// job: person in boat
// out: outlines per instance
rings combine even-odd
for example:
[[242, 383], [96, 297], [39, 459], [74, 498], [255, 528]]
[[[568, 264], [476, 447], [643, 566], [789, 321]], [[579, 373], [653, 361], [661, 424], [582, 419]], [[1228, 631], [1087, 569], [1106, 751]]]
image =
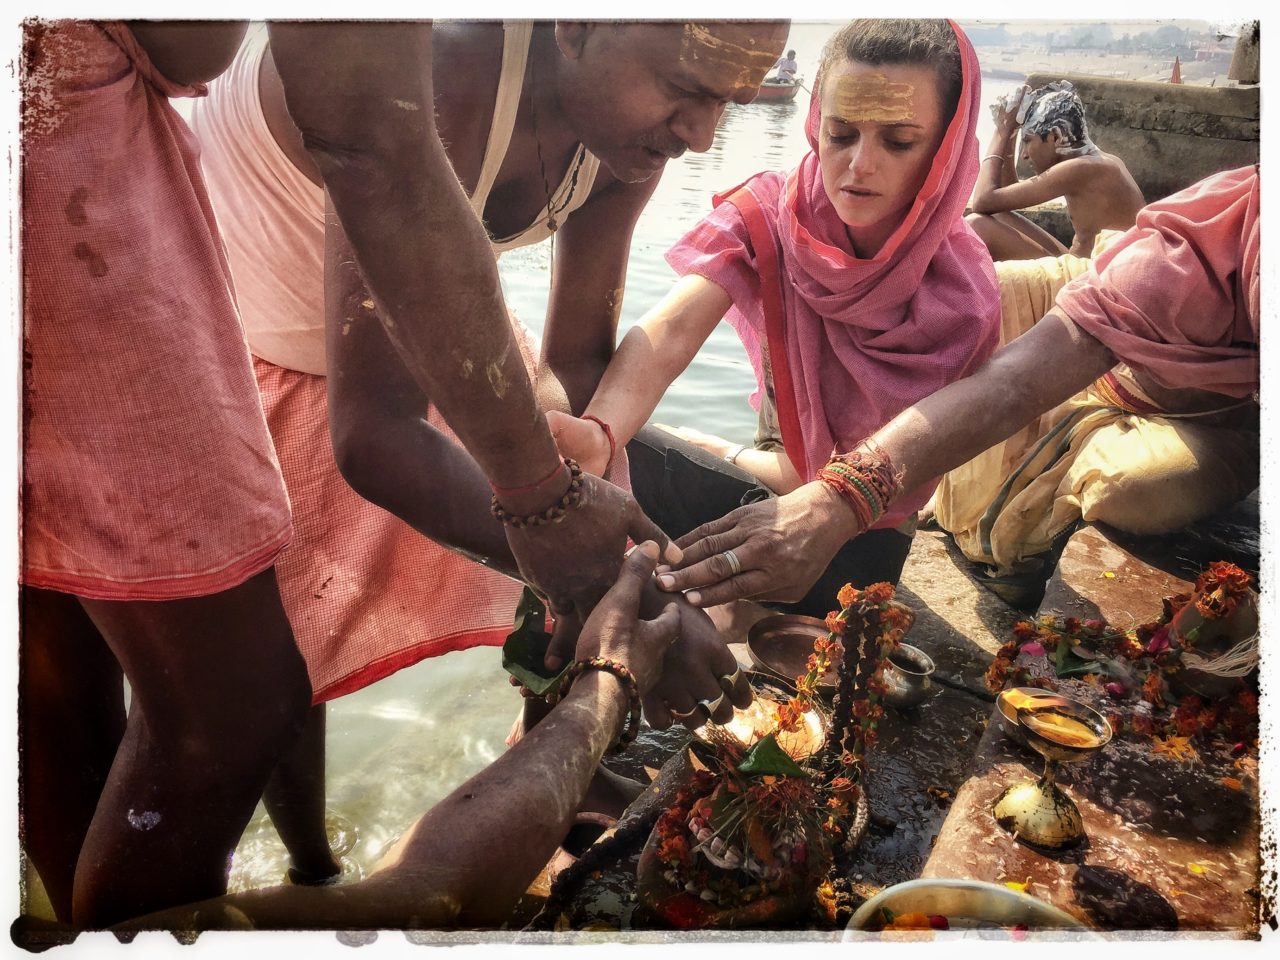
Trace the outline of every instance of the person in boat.
[[22, 223], [24, 389], [19, 717], [21, 841], [59, 920], [84, 929], [225, 892], [229, 859], [276, 761], [298, 736], [311, 692], [277, 588], [274, 563], [291, 536], [288, 500], [262, 413], [236, 310], [232, 283], [200, 173], [198, 146], [169, 98], [197, 96], [231, 58], [246, 28], [243, 22], [190, 23], [28, 20], [23, 24]]
[[[858, 447], [855, 475], [865, 482], [883, 476], [898, 477], [888, 501], [892, 504], [919, 483], [959, 466], [1087, 387], [1112, 400], [1101, 431], [1083, 430], [1068, 436], [1061, 468], [1051, 455], [1049, 467], [999, 507], [1002, 518], [1028, 506], [1026, 520], [1013, 517], [1015, 540], [1027, 531], [1050, 536], [1059, 524], [1081, 514], [1147, 532], [1174, 529], [1243, 497], [1257, 485], [1257, 395], [1259, 387], [1260, 257], [1260, 173], [1256, 166], [1218, 173], [1140, 211], [1136, 224], [1089, 264], [1089, 272], [1065, 285], [1048, 314], [974, 373], [905, 410]], [[683, 566], [660, 579], [667, 589], [692, 591], [701, 606], [745, 596], [768, 596], [781, 582], [799, 590], [819, 577], [835, 550], [831, 542], [866, 530], [866, 502], [860, 486], [829, 502], [804, 495], [803, 487], [784, 497], [746, 506], [682, 539]], [[730, 576], [719, 557], [733, 549], [744, 569], [760, 569], [763, 577]], [[1110, 373], [1119, 361], [1127, 366], [1140, 393], [1118, 388]], [[1231, 428], [1239, 437], [1213, 446]], [[1119, 458], [1106, 464], [1108, 450]]]
[[[805, 128], [811, 150], [791, 173], [765, 172], [716, 198], [715, 209], [667, 254], [682, 279], [625, 337], [586, 412], [593, 420], [552, 417], [553, 432], [591, 469], [601, 470], [608, 454], [606, 422], [618, 443], [629, 440], [633, 491], [646, 510], [674, 536], [685, 536], [746, 503], [762, 500], [798, 519], [810, 501], [838, 503], [847, 476], [831, 461], [914, 402], [973, 370], [995, 349], [1000, 306], [990, 256], [961, 216], [979, 166], [974, 133], [981, 91], [976, 54], [961, 30], [945, 20], [858, 20], [833, 35], [824, 50]], [[757, 380], [761, 428], [754, 447], [698, 445], [645, 423], [663, 393], [725, 315], [748, 351]], [[873, 529], [857, 542], [829, 541], [825, 574], [797, 589], [770, 590], [770, 600], [792, 602], [788, 610], [821, 617], [832, 608], [840, 585], [897, 581], [914, 535], [916, 510], [928, 499], [934, 484], [926, 478], [890, 509], [877, 508], [866, 518]], [[755, 594], [778, 572], [760, 556], [746, 558], [728, 542], [711, 563]]]
[[639, 722], [640, 698], [653, 688], [663, 670], [663, 657], [677, 634], [679, 615], [671, 602], [652, 620], [641, 616], [642, 600], [658, 560], [658, 545], [650, 540], [625, 556], [616, 583], [594, 609], [578, 636], [569, 688], [544, 721], [510, 749], [430, 809], [402, 836], [367, 879], [343, 886], [278, 886], [195, 902], [123, 924], [129, 930], [288, 929], [399, 929], [497, 927], [507, 920], [516, 902], [552, 856], [572, 822], [600, 759], [611, 746], [626, 745]]
[[769, 82], [786, 83], [793, 83], [798, 72], [798, 65], [795, 50], [787, 50], [785, 54], [775, 65], [775, 73]]
[[[994, 260], [1019, 260], [1071, 254], [1085, 259], [1091, 256], [1101, 233], [1129, 229], [1146, 200], [1121, 158], [1100, 150], [1089, 137], [1083, 104], [1070, 81], [1056, 81], [1034, 91], [1024, 86], [994, 106], [995, 130], [982, 162], [967, 221], [988, 246]], [[1074, 232], [1071, 248], [1016, 211], [1064, 196]], [[1015, 158], [1019, 130], [1022, 134], [1023, 157], [1036, 172], [1032, 178], [1019, 181]]]
[[[320, 881], [338, 872], [323, 833], [324, 704], [427, 657], [506, 638], [520, 590], [519, 573], [547, 588], [536, 568], [518, 564], [507, 538], [576, 524], [580, 507], [552, 527], [505, 528], [491, 513], [485, 462], [456, 421], [488, 408], [494, 437], [522, 423], [510, 451], [527, 451], [543, 415], [511, 406], [532, 380], [538, 407], [582, 410], [613, 348], [632, 230], [667, 161], [688, 149], [706, 151], [725, 102], [750, 100], [785, 39], [786, 22], [604, 24], [521, 22], [446, 23], [431, 28], [431, 64], [410, 57], [398, 39], [392, 46], [404, 68], [429, 69], [443, 151], [428, 161], [453, 182], [415, 185], [451, 194], [460, 181], [465, 200], [418, 242], [413, 278], [445, 291], [423, 315], [432, 324], [456, 322], [438, 301], [467, 316], [479, 276], [512, 345], [501, 364], [487, 366], [479, 359], [481, 319], [470, 317], [452, 348], [458, 358], [429, 381], [398, 351], [382, 324], [339, 219], [325, 208], [323, 169], [290, 116], [275, 52], [277, 40], [265, 25], [252, 27], [234, 62], [192, 112], [212, 201], [225, 239], [254, 369], [293, 508], [295, 540], [279, 567], [283, 597], [311, 676], [314, 704], [305, 735], [267, 791], [267, 806], [289, 843], [295, 880]], [[698, 700], [720, 700], [718, 720], [751, 700], [744, 680], [721, 684], [737, 665], [704, 613], [684, 604], [681, 641], [670, 653], [670, 669], [646, 703], [649, 723], [665, 728], [673, 710], [689, 713]], [[554, 237], [554, 266], [541, 362], [519, 322], [508, 321], [493, 267], [497, 254]], [[312, 25], [299, 36], [350, 47], [350, 58], [383, 27]], [[545, 472], [542, 486], [490, 476], [513, 500], [560, 496], [566, 472]], [[411, 142], [387, 164], [429, 163]], [[622, 451], [605, 477], [626, 489], [627, 463]], [[465, 393], [484, 387], [468, 404], [447, 403], [459, 381]], [[587, 495], [623, 508], [611, 485]], [[457, 235], [480, 233], [483, 246], [457, 244]], [[345, 102], [348, 95], [325, 79], [321, 89]], [[647, 602], [660, 608], [667, 598], [651, 588]], [[590, 570], [585, 553], [564, 566]], [[417, 224], [403, 223], [402, 236], [416, 235]]]

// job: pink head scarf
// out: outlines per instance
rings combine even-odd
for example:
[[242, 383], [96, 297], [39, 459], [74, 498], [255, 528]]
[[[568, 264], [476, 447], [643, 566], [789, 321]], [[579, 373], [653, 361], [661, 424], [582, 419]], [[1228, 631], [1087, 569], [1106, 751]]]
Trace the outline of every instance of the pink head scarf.
[[[681, 273], [699, 273], [724, 287], [735, 303], [727, 317], [743, 341], [760, 383], [764, 385], [764, 313], [760, 280], [754, 269], [761, 251], [744, 250], [751, 278], [732, 254], [751, 241], [740, 215], [720, 205], [749, 206], [738, 190], [747, 190], [763, 212], [785, 279], [781, 284], [784, 357], [769, 357], [785, 448], [800, 474], [808, 480], [835, 452], [849, 449], [911, 404], [975, 369], [997, 346], [1000, 316], [998, 289], [989, 252], [962, 218], [980, 166], [975, 132], [981, 95], [978, 59], [966, 36], [953, 24], [962, 57], [962, 86], [958, 105], [920, 192], [902, 222], [872, 259], [860, 260], [823, 186], [818, 152], [821, 76], [815, 84], [805, 130], [812, 149], [789, 176], [765, 172], [715, 199], [718, 209], [668, 252], [668, 261]], [[895, 526], [921, 506], [933, 490], [932, 482], [902, 498], [877, 526]], [[800, 436], [788, 435], [787, 422], [797, 425]]]

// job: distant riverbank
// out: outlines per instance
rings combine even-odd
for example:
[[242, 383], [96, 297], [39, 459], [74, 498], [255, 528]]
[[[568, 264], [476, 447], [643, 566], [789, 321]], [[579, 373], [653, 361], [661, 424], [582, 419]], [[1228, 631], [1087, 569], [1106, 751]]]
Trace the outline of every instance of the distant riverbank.
[[[1020, 81], [1035, 73], [1081, 74], [1117, 79], [1168, 82], [1172, 71], [1173, 59], [1146, 54], [1127, 55], [1073, 51], [1069, 53], [1052, 53], [1043, 48], [1021, 48], [977, 47], [982, 76], [995, 79]], [[1235, 85], [1226, 78], [1227, 64], [1221, 61], [1192, 61], [1181, 62], [1182, 82], [1191, 85]]]

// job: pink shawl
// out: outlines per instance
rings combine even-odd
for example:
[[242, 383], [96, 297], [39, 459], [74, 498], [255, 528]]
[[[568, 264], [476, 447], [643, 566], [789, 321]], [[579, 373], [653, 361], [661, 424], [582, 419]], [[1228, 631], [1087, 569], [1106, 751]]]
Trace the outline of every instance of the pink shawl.
[[1130, 366], [1150, 375], [1165, 387], [1192, 387], [1235, 397], [1247, 397], [1259, 388], [1259, 173], [1253, 166], [1216, 174], [1140, 211], [1135, 226], [1090, 264], [1089, 271], [1063, 288], [1056, 301], [1058, 308]]
[[[716, 209], [667, 252], [668, 262], [681, 274], [696, 273], [722, 286], [734, 302], [727, 318], [745, 345], [762, 390], [771, 373], [786, 451], [801, 476], [810, 479], [835, 451], [847, 450], [915, 402], [973, 371], [997, 346], [1000, 318], [998, 289], [990, 254], [962, 217], [980, 166], [975, 131], [980, 102], [979, 64], [970, 42], [953, 22], [961, 50], [963, 84], [958, 106], [923, 186], [903, 222], [872, 260], [859, 259], [823, 187], [817, 150], [821, 102], [812, 96], [806, 130], [811, 149], [789, 176], [768, 171], [713, 199]], [[762, 288], [761, 261], [766, 263], [774, 253], [788, 279], [781, 283], [782, 351], [766, 349], [766, 302], [773, 295]], [[930, 482], [901, 498], [877, 526], [895, 527], [926, 501], [936, 483]], [[759, 208], [776, 249], [761, 251], [753, 241], [744, 208]]]

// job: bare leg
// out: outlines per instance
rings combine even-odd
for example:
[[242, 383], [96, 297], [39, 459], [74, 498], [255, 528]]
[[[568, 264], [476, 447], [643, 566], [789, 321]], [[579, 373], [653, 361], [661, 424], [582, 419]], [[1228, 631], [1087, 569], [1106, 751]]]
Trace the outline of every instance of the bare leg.
[[22, 845], [36, 868], [58, 919], [70, 923], [75, 866], [125, 728], [123, 672], [75, 596], [24, 587], [21, 594], [19, 713]]
[[1055, 237], [1027, 218], [1011, 211], [992, 214], [968, 214], [965, 219], [987, 246], [994, 260], [1033, 259], [1046, 256], [1059, 256], [1069, 251]]
[[224, 893], [231, 854], [280, 755], [294, 743], [310, 701], [309, 681], [279, 597], [274, 572], [269, 570], [235, 588], [213, 596], [164, 602], [82, 601], [123, 668], [134, 693], [125, 733], [77, 865], [73, 897], [73, 922], [78, 926], [103, 926], [173, 904], [202, 899]]
[[288, 851], [292, 865], [291, 878], [295, 883], [313, 884], [323, 882], [340, 874], [342, 868], [329, 845], [325, 824], [325, 749], [326, 705], [322, 702], [311, 707], [297, 742], [278, 762], [262, 798], [274, 825]]

